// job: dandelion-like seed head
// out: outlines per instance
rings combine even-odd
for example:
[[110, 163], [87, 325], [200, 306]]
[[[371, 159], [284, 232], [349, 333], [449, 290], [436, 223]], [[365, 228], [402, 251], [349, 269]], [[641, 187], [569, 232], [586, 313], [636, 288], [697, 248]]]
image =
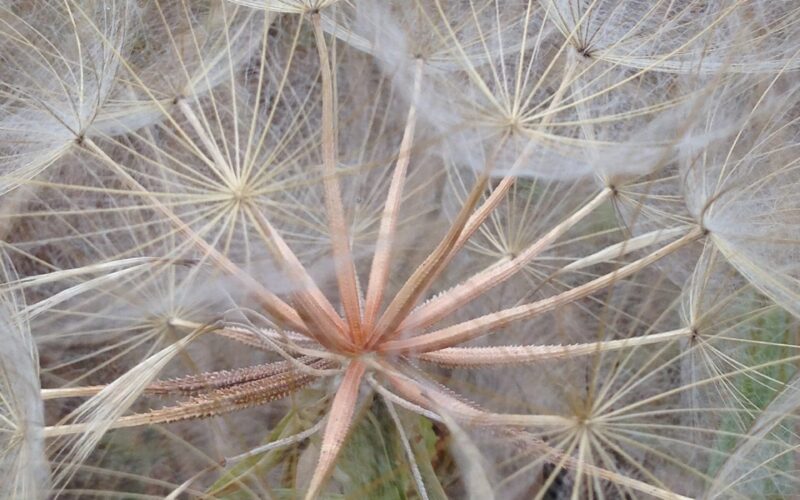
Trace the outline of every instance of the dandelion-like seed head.
[[796, 491], [798, 383], [798, 101], [798, 11], [787, 2], [414, 0], [410, 1], [243, 0], [64, 2], [11, 2], [0, 12], [0, 201], [0, 232], [4, 256], [0, 295], [0, 466], [3, 497], [139, 496], [225, 498], [280, 496], [542, 498], [784, 498]]

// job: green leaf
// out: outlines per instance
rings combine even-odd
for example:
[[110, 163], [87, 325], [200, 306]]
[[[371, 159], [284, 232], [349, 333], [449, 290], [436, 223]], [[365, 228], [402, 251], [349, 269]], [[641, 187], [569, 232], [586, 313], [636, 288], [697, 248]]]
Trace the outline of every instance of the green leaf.
[[[725, 461], [727, 455], [735, 450], [739, 443], [739, 438], [736, 434], [746, 433], [760, 411], [767, 407], [773, 399], [782, 389], [784, 384], [794, 375], [796, 368], [786, 363], [779, 363], [783, 359], [790, 359], [795, 354], [790, 346], [794, 343], [790, 329], [792, 318], [790, 314], [777, 306], [759, 317], [754, 323], [749, 339], [756, 341], [747, 346], [743, 362], [747, 366], [775, 363], [751, 373], [745, 373], [730, 380], [740, 398], [745, 401], [745, 408], [750, 414], [739, 412], [725, 413], [720, 428], [721, 434], [716, 441], [715, 449], [721, 452], [713, 457], [708, 471], [712, 474], [717, 471]], [[776, 441], [773, 452], [765, 451], [769, 456], [778, 456], [768, 467], [778, 470], [792, 470], [794, 466], [792, 453], [779, 456], [781, 450], [779, 442], [792, 442], [792, 429], [779, 426], [770, 437]], [[761, 498], [781, 498], [781, 491], [788, 491], [791, 486], [788, 480], [778, 477], [769, 477], [752, 481], [750, 487]], [[769, 345], [769, 343], [782, 344], [784, 345]]]
[[[279, 464], [286, 450], [275, 449], [267, 452], [249, 457], [229, 467], [216, 482], [212, 484], [206, 492], [217, 497], [234, 500], [240, 498], [250, 498], [249, 494], [242, 490], [242, 483], [246, 484], [246, 480], [249, 476], [256, 475], [263, 477], [273, 468]], [[263, 444], [267, 444], [303, 431], [307, 427], [300, 417], [294, 412], [289, 412], [275, 427], [266, 438]]]
[[403, 453], [397, 432], [389, 415], [381, 404], [373, 404], [353, 430], [341, 455], [338, 470], [344, 476], [339, 482], [345, 486], [344, 490], [345, 498], [351, 499], [364, 498], [379, 500], [403, 500], [407, 498], [406, 491], [410, 491], [413, 487], [412, 479], [403, 458]]

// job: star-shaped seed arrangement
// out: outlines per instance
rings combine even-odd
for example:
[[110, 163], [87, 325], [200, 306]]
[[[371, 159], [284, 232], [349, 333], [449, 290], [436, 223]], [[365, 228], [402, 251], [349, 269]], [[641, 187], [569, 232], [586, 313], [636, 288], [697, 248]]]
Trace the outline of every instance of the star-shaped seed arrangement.
[[[337, 310], [335, 298], [327, 296], [267, 216], [242, 201], [243, 208], [276, 262], [294, 286], [287, 299], [278, 296], [205, 241], [155, 196], [149, 196], [154, 206], [211, 261], [251, 292], [278, 329], [261, 329], [221, 322], [209, 325], [174, 320], [173, 326], [191, 330], [190, 340], [210, 332], [264, 351], [281, 354], [285, 360], [236, 369], [204, 373], [148, 383], [143, 394], [180, 398], [179, 403], [145, 413], [121, 416], [105, 424], [104, 430], [211, 417], [267, 403], [285, 397], [323, 377], [337, 376], [337, 385], [326, 412], [319, 460], [305, 495], [315, 499], [333, 469], [353, 421], [359, 394], [366, 388], [378, 391], [387, 402], [435, 419], [467, 425], [520, 430], [530, 428], [562, 431], [582, 427], [587, 423], [555, 414], [505, 414], [490, 412], [430, 380], [414, 367], [418, 361], [452, 367], [475, 367], [520, 364], [582, 356], [652, 344], [665, 343], [692, 335], [688, 328], [636, 338], [564, 345], [465, 347], [461, 345], [501, 330], [511, 323], [531, 319], [591, 295], [643, 269], [703, 236], [702, 228], [687, 226], [667, 243], [634, 261], [555, 295], [439, 328], [435, 325], [521, 272], [562, 236], [615, 196], [614, 186], [601, 187], [590, 200], [514, 256], [473, 274], [456, 286], [428, 298], [442, 271], [463, 249], [514, 186], [516, 175], [505, 175], [485, 197], [492, 172], [480, 172], [443, 237], [390, 298], [386, 296], [391, 272], [398, 220], [414, 142], [424, 61], [418, 58], [407, 117], [385, 200], [365, 290], [358, 283], [337, 167], [333, 73], [319, 12], [310, 13], [321, 70], [321, 139], [324, 201], [341, 313]], [[216, 163], [226, 163], [225, 156], [185, 100], [176, 103]], [[132, 189], [147, 192], [93, 141], [84, 137], [81, 145], [117, 170]], [[616, 244], [572, 265], [575, 269], [631, 252], [639, 247]], [[109, 390], [109, 385], [46, 391], [46, 398], [87, 395]], [[46, 427], [45, 436], [53, 437], [91, 431], [86, 422]], [[625, 485], [649, 491], [654, 487], [633, 481]], [[585, 470], [586, 474], [603, 475], [603, 470]], [[307, 431], [296, 440], [308, 437]]]

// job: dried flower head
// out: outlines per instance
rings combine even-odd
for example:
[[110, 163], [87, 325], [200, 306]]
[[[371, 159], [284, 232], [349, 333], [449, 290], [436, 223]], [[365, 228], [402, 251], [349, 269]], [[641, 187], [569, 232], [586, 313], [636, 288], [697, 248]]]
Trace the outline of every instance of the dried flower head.
[[9, 498], [75, 497], [268, 498], [282, 496], [540, 498], [770, 498], [790, 496], [799, 486], [793, 473], [797, 457], [800, 180], [797, 173], [799, 11], [788, 2], [427, 0], [393, 1], [148, 0], [12, 2], [0, 9], [0, 125], [0, 226], [6, 258], [0, 288], [5, 346], [0, 361], [0, 471], [11, 480], [2, 492]]

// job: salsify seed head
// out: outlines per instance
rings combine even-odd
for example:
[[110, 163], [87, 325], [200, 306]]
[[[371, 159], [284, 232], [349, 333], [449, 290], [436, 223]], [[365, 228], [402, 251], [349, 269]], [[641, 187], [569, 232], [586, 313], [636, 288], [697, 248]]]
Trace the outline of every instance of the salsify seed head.
[[1, 496], [13, 499], [119, 497], [211, 498], [785, 498], [797, 492], [799, 267], [798, 88], [800, 12], [790, 2], [427, 0], [398, 1], [182, 0], [14, 1], [0, 7], [0, 268], [0, 448]]

